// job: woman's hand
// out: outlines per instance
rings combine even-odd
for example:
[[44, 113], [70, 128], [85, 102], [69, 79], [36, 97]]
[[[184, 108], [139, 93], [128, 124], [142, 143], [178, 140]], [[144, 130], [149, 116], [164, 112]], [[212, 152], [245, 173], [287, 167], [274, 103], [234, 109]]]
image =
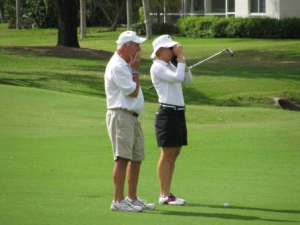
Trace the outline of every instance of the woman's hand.
[[174, 45], [173, 47], [173, 51], [174, 55], [176, 55], [178, 57], [182, 56], [182, 48], [181, 44], [177, 43], [179, 44]]
[[179, 43], [174, 46], [173, 47], [173, 51], [174, 55], [178, 56], [177, 57], [178, 64], [179, 63], [184, 63], [184, 58], [183, 56], [182, 47], [180, 43]]

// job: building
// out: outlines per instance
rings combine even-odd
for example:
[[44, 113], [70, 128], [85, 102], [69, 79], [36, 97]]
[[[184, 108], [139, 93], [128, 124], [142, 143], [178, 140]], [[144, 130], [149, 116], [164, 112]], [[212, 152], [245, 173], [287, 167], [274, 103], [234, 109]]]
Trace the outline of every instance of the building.
[[[182, 17], [191, 16], [207, 16], [230, 17], [244, 17], [242, 18], [251, 17], [266, 17], [280, 19], [288, 17], [300, 17], [300, 0], [178, 0], [178, 7], [174, 9], [168, 10], [167, 0], [165, 0], [164, 12], [160, 13], [161, 21], [168, 22], [175, 22], [178, 18]], [[157, 13], [152, 13], [154, 21], [158, 20]]]

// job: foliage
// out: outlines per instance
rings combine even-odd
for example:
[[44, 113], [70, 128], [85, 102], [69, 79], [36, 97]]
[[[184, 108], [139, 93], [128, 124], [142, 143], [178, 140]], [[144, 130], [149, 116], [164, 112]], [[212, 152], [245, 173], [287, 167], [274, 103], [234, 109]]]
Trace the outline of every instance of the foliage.
[[[177, 34], [178, 32], [176, 27], [174, 24], [168, 23], [162, 24], [164, 23], [153, 23], [152, 28], [152, 33], [155, 34], [159, 35], [160, 34]], [[135, 23], [130, 26], [130, 29], [134, 31], [139, 35], [144, 35], [146, 34], [146, 30], [145, 25], [144, 23]]]
[[[152, 28], [152, 33], [157, 35], [162, 34], [177, 34], [177, 29], [175, 25], [170, 23], [164, 23], [166, 24], [160, 23], [153, 23]], [[146, 35], [146, 28], [144, 23], [135, 23], [130, 26], [130, 30], [136, 31], [135, 32], [139, 35]]]
[[140, 22], [139, 23], [135, 23], [131, 24], [130, 29], [130, 30], [134, 31], [139, 35], [145, 35], [146, 33], [146, 28], [144, 23]]
[[139, 11], [138, 15], [139, 13], [139, 18], [138, 22], [140, 23], [144, 23], [145, 20], [143, 7], [140, 7], [138, 13]]
[[230, 18], [208, 17], [195, 17], [191, 17], [183, 18], [179, 19], [177, 23], [177, 27], [181, 35], [187, 37], [216, 37], [220, 38], [224, 37], [231, 38], [269, 38], [273, 39], [292, 38], [300, 38], [300, 18], [287, 18], [279, 20], [270, 18]]
[[[21, 1], [22, 5], [22, 27], [25, 28], [37, 27], [42, 28], [57, 28], [58, 21], [56, 1], [52, 0], [27, 0], [25, 1]], [[16, 8], [14, 0], [4, 0], [3, 4], [4, 8], [5, 16], [5, 20], [9, 22], [9, 28], [15, 28], [16, 14]]]

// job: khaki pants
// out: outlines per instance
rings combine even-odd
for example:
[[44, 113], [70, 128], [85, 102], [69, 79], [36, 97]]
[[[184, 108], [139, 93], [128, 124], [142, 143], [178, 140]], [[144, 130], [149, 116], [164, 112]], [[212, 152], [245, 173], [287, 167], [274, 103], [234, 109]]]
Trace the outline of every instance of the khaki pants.
[[106, 119], [107, 127], [112, 146], [114, 161], [119, 157], [128, 159], [132, 161], [141, 161], [145, 160], [144, 145], [144, 138], [140, 123], [137, 117], [133, 116], [133, 112], [128, 111], [124, 109], [109, 109], [106, 115]]

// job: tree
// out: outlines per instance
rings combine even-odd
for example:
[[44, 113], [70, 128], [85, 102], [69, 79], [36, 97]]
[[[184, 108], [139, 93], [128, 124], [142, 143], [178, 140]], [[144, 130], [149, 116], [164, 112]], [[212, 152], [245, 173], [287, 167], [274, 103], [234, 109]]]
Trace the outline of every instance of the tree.
[[76, 47], [80, 47], [78, 42], [77, 31], [77, 15], [78, 5], [76, 0], [58, 0], [58, 41], [57, 46]]
[[131, 23], [132, 25], [132, 0], [127, 0], [127, 30], [131, 29], [130, 28]]
[[16, 28], [18, 29], [22, 29], [22, 24], [21, 9], [21, 0], [16, 0]]
[[0, 23], [4, 23], [4, 5], [3, 1], [0, 1]]
[[[114, 7], [116, 10], [116, 12], [111, 16], [109, 15], [108, 11], [105, 6], [113, 6], [110, 4], [113, 4], [112, 1], [106, 1], [106, 4], [102, 3], [101, 2], [100, 7], [103, 12], [107, 18], [111, 25], [111, 31], [115, 31], [116, 29], [121, 16], [121, 14], [125, 7], [125, 0], [119, 0], [115, 1]], [[114, 20], [111, 18], [114, 17]], [[104, 0], [103, 2], [105, 2]]]
[[146, 31], [147, 39], [152, 39], [152, 25], [150, 16], [149, 1], [150, 0], [142, 0], [144, 12], [145, 21]]
[[81, 35], [81, 39], [84, 39], [86, 36], [86, 1], [84, 0], [80, 0], [80, 21]]

